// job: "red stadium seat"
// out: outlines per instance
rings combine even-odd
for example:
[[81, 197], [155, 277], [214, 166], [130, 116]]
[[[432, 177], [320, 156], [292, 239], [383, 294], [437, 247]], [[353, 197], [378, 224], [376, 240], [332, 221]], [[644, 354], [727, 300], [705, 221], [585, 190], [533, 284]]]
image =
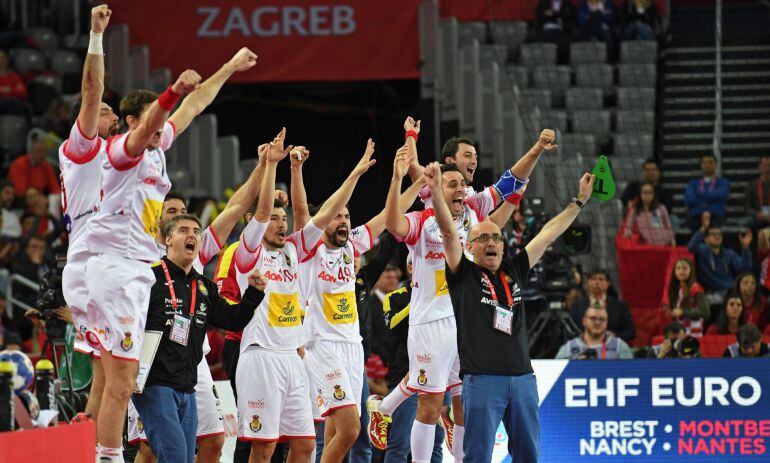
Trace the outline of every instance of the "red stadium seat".
[[662, 335], [656, 335], [652, 337], [650, 343], [651, 346], [660, 344], [663, 342], [664, 338], [664, 336]]
[[705, 335], [700, 338], [700, 348], [702, 357], [709, 358], [718, 358], [722, 357], [724, 351], [727, 347], [729, 345], [736, 342], [736, 335]]

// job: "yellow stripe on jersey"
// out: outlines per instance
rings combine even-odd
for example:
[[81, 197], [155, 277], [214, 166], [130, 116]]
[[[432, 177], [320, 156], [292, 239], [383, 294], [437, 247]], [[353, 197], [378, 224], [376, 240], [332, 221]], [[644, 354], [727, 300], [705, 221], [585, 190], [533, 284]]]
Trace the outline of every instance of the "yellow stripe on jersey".
[[[390, 329], [394, 328], [409, 315], [410, 309], [410, 304], [406, 304], [408, 305], [402, 309], [398, 312], [392, 315], [390, 319]], [[390, 300], [390, 296], [394, 294], [401, 294], [407, 292], [407, 287], [405, 286], [401, 288], [391, 292], [387, 294], [383, 301], [383, 313], [388, 313], [391, 309]]]
[[223, 279], [227, 278], [228, 274], [235, 252], [240, 241], [240, 240], [232, 244], [227, 247], [221, 257], [219, 262], [219, 266], [217, 272], [216, 279]]

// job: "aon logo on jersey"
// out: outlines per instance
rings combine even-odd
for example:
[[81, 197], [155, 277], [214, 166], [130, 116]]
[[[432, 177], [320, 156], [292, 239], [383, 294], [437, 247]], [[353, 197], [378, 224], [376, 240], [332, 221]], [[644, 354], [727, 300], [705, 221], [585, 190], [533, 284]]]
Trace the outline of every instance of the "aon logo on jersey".
[[331, 324], [349, 324], [357, 322], [357, 308], [355, 300], [355, 295], [353, 291], [339, 293], [323, 293], [323, 300], [324, 305], [323, 309], [326, 320]]
[[435, 270], [435, 295], [440, 296], [448, 294], [448, 288], [445, 274], [445, 270]]
[[161, 215], [163, 202], [150, 199], [145, 199], [142, 215], [142, 221], [145, 232], [152, 236], [156, 236], [158, 229], [158, 222]]
[[296, 326], [301, 324], [301, 309], [299, 303], [298, 297], [296, 293], [289, 294], [273, 293], [269, 296], [269, 311], [268, 320], [270, 326], [281, 327], [289, 327]]

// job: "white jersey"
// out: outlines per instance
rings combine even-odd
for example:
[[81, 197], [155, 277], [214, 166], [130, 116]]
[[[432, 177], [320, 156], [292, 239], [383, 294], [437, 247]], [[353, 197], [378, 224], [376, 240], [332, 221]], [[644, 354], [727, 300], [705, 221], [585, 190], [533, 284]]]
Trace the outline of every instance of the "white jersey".
[[60, 145], [58, 155], [60, 170], [61, 195], [63, 219], [69, 237], [68, 258], [78, 253], [88, 250], [86, 234], [88, 220], [96, 215], [101, 198], [101, 185], [103, 164], [106, 160], [106, 141], [97, 136], [89, 139], [81, 130], [77, 121], [72, 127], [68, 138]]
[[106, 150], [107, 158], [102, 174], [102, 201], [95, 219], [88, 222], [89, 250], [95, 253], [112, 254], [142, 261], [153, 261], [157, 259], [157, 247], [155, 236], [164, 198], [171, 186], [167, 171], [164, 151], [170, 148], [175, 136], [175, 129], [172, 123], [166, 122], [162, 131], [160, 146], [156, 149], [146, 149], [139, 157], [130, 157], [126, 151], [126, 144], [128, 133], [112, 137], [108, 141]]
[[324, 230], [317, 228], [311, 220], [301, 232], [302, 243], [296, 243], [300, 261], [300, 274], [307, 305], [306, 325], [312, 341], [322, 340], [358, 344], [362, 339], [360, 335], [355, 290], [355, 280], [354, 261], [355, 257], [369, 250], [373, 245], [373, 238], [370, 231], [366, 225], [356, 227], [349, 232], [349, 239], [344, 247], [330, 250], [321, 239]]
[[282, 249], [271, 251], [262, 244], [262, 239], [269, 223], [252, 219], [242, 233], [240, 242], [235, 252], [236, 279], [242, 296], [248, 287], [248, 276], [256, 267], [268, 281], [264, 291], [265, 295], [248, 325], [243, 329], [240, 347], [242, 353], [250, 346], [256, 344], [265, 349], [279, 351], [294, 351], [305, 343], [302, 318], [305, 313], [299, 278], [298, 254], [294, 242], [301, 232], [295, 233]]
[[[419, 196], [424, 205], [426, 209], [428, 208], [432, 208], [432, 201], [430, 188], [426, 185], [419, 191]], [[484, 192], [477, 193], [471, 185], [467, 185], [465, 190], [466, 194], [466, 198], [470, 198], [476, 195]]]
[[[412, 256], [413, 268], [413, 288], [410, 304], [410, 325], [421, 324], [454, 316], [453, 310], [446, 281], [444, 243], [432, 208], [411, 212], [405, 215], [409, 222], [409, 230], [404, 239]], [[462, 214], [455, 221], [456, 226], [462, 247], [465, 248], [469, 232], [473, 226], [485, 219], [495, 206], [495, 200], [490, 190], [486, 188], [483, 192], [466, 199]]]

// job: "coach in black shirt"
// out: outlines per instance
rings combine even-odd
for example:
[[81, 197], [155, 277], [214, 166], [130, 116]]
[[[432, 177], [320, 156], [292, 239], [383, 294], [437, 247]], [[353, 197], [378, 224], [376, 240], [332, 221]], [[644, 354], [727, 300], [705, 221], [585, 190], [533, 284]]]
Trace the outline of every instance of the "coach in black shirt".
[[536, 462], [539, 454], [539, 434], [537, 386], [529, 358], [525, 314], [521, 292], [529, 271], [542, 256], [548, 246], [570, 226], [591, 194], [595, 177], [586, 173], [580, 180], [580, 193], [563, 211], [546, 224], [521, 253], [503, 262], [504, 243], [500, 227], [489, 221], [481, 222], [469, 231], [467, 248], [474, 258], [472, 262], [465, 257], [456, 227], [442, 193], [441, 171], [437, 162], [425, 168], [424, 176], [432, 192], [434, 212], [443, 237], [446, 260], [446, 278], [456, 318], [460, 371], [463, 382], [462, 396], [465, 422], [464, 461], [478, 463], [491, 461], [497, 427], [501, 419], [509, 436], [509, 454], [519, 462]]
[[167, 255], [152, 267], [157, 281], [152, 287], [145, 330], [163, 332], [142, 393], [134, 395], [133, 401], [142, 419], [149, 444], [158, 461], [192, 462], [194, 457], [197, 422], [197, 412], [194, 389], [197, 381], [197, 366], [203, 357], [202, 348], [208, 325], [232, 331], [240, 331], [247, 325], [264, 296], [266, 280], [257, 272], [249, 276], [249, 286], [238, 306], [229, 305], [219, 294], [215, 283], [192, 268], [201, 246], [201, 225], [196, 217], [187, 214], [174, 217], [166, 226]]

